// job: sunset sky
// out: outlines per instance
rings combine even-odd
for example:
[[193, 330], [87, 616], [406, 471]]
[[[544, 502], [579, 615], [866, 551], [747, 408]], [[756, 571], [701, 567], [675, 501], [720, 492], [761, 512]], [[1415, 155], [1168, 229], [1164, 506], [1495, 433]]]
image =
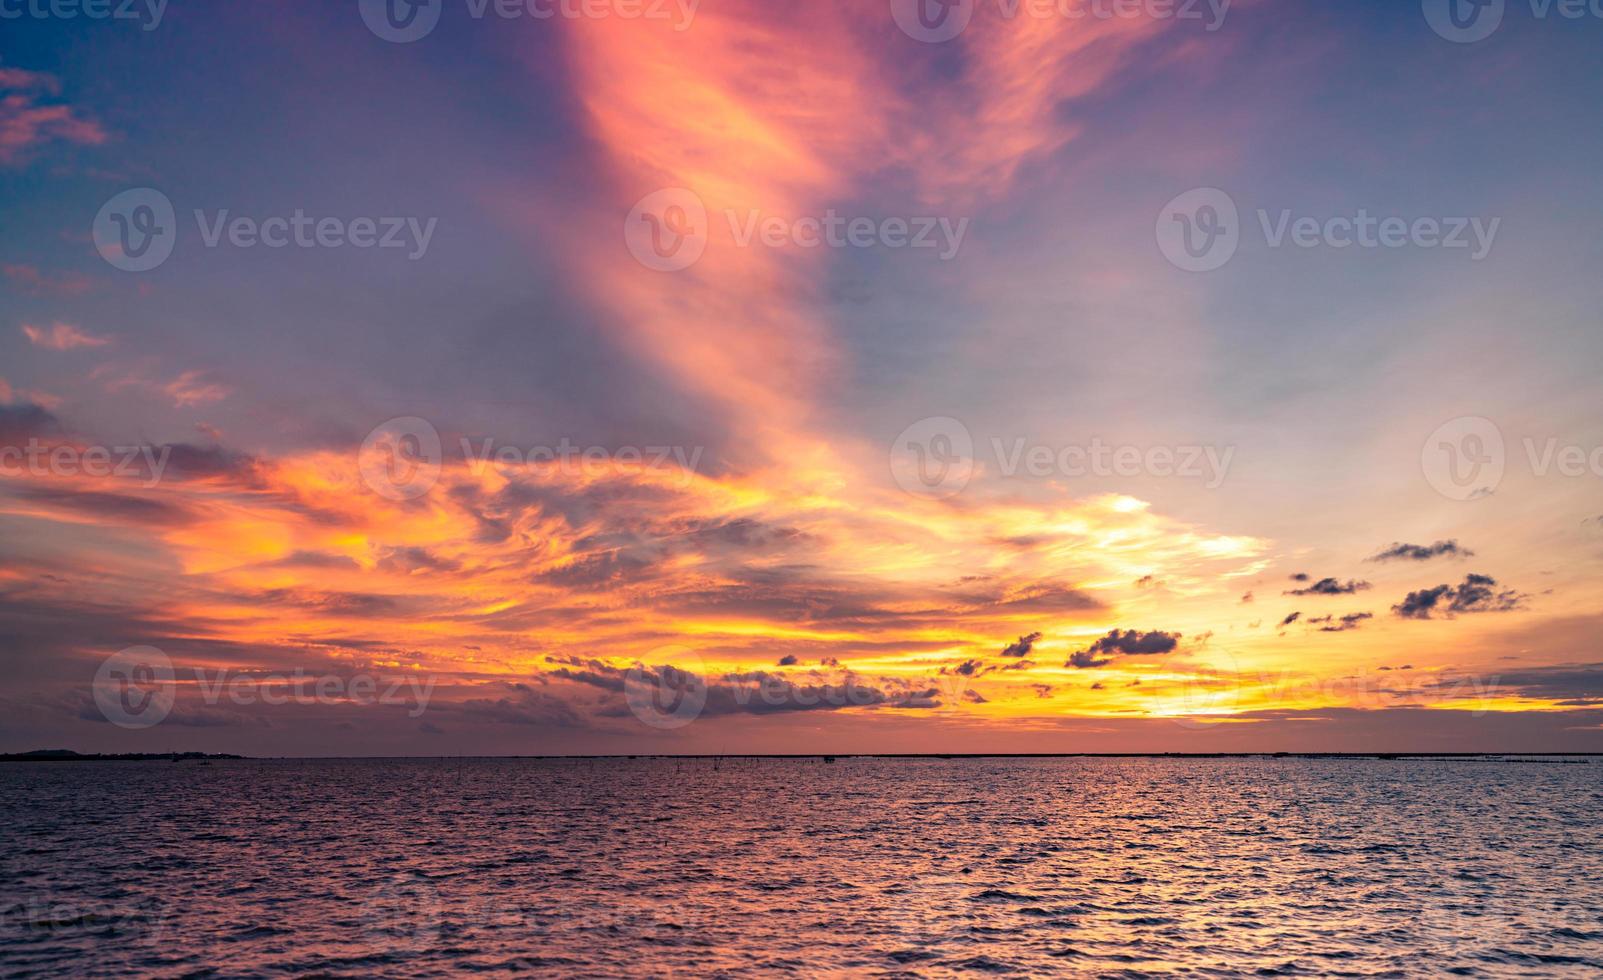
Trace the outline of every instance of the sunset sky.
[[[383, 37], [370, 2], [218, 4], [173, 0], [153, 19], [20, 17], [0, 32], [0, 750], [205, 751], [300, 755], [931, 751], [1602, 750], [1603, 392], [1602, 23], [1511, 3], [1494, 34], [1466, 44], [1433, 31], [1428, 2], [1198, 4], [1200, 18], [1063, 15], [979, 0], [955, 38], [918, 38], [901, 3], [665, 2], [661, 17], [501, 16], [466, 0], [435, 0], [438, 24], [405, 44]], [[115, 724], [96, 698], [97, 670], [128, 648], [156, 648], [174, 665], [173, 703], [157, 725]], [[1236, 249], [1218, 268], [1190, 272], [1174, 254], [1177, 199], [1201, 188], [1234, 204]], [[118, 194], [147, 187], [171, 200], [172, 255], [141, 272], [107, 238]], [[1467, 247], [1339, 245], [1328, 221], [1358, 215], [1461, 226]], [[677, 675], [698, 677], [706, 703], [687, 724], [653, 725], [634, 709], [630, 684]], [[330, 696], [267, 700], [274, 679], [323, 678]], [[266, 239], [298, 218], [317, 230], [275, 248]], [[396, 247], [359, 247], [364, 218]]]

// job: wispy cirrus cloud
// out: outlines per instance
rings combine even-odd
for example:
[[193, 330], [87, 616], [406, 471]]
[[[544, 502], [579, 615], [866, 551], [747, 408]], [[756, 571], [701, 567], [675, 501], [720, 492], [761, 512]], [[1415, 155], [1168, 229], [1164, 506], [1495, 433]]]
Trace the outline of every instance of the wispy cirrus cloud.
[[211, 378], [208, 372], [201, 370], [185, 370], [175, 377], [164, 378], [155, 373], [153, 365], [146, 362], [135, 365], [102, 365], [91, 372], [90, 377], [101, 382], [109, 393], [136, 391], [159, 397], [180, 408], [194, 407], [224, 400], [233, 393], [233, 388]]
[[97, 286], [97, 282], [89, 276], [74, 272], [51, 273], [42, 271], [35, 265], [23, 263], [19, 264], [0, 264], [0, 272], [14, 289], [29, 295], [44, 296], [81, 296], [93, 291]]
[[69, 104], [49, 101], [60, 94], [61, 86], [55, 76], [13, 67], [0, 67], [0, 166], [17, 166], [27, 161], [36, 150], [55, 141], [83, 145], [101, 145], [110, 137], [101, 124]]
[[60, 322], [56, 322], [47, 328], [30, 324], [23, 324], [20, 329], [34, 346], [55, 351], [68, 351], [84, 348], [95, 348], [107, 346], [111, 341], [110, 337], [96, 335], [86, 332], [71, 324]]

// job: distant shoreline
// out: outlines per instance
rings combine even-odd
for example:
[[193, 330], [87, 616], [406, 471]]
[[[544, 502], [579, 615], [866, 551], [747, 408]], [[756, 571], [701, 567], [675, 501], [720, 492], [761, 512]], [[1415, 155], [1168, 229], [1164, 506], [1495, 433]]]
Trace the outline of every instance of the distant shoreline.
[[1579, 765], [1592, 758], [1603, 758], [1603, 752], [1385, 752], [1363, 753], [1339, 752], [1143, 753], [835, 753], [613, 754], [561, 755], [428, 756], [271, 756], [257, 757], [218, 753], [185, 752], [163, 753], [80, 753], [70, 750], [36, 750], [31, 752], [0, 754], [0, 762], [173, 761], [399, 761], [416, 760], [451, 761], [498, 760], [679, 760], [848, 759], [1054, 759], [1058, 758], [1121, 759], [1279, 759], [1413, 761], [1481, 760], [1532, 763], [1572, 760]]

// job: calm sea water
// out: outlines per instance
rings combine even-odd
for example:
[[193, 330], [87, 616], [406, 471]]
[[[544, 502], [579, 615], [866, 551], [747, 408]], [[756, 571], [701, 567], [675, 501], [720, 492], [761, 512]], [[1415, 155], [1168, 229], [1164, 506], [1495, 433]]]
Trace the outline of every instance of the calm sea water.
[[815, 760], [397, 761], [21, 764], [0, 766], [0, 972], [8, 976], [255, 975], [433, 976], [535, 972], [557, 975], [957, 974], [1417, 976], [1421, 974], [1595, 976], [1603, 969], [1603, 766], [1472, 762], [1249, 760], [843, 760], [829, 766]]

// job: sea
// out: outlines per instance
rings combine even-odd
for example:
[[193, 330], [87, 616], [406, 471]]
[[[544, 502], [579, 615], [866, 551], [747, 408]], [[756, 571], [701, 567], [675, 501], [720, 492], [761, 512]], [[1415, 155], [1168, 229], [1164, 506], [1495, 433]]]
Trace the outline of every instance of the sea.
[[0, 972], [5, 977], [887, 976], [1586, 976], [1603, 976], [1603, 759], [1017, 758], [435, 759], [25, 763], [0, 764]]

